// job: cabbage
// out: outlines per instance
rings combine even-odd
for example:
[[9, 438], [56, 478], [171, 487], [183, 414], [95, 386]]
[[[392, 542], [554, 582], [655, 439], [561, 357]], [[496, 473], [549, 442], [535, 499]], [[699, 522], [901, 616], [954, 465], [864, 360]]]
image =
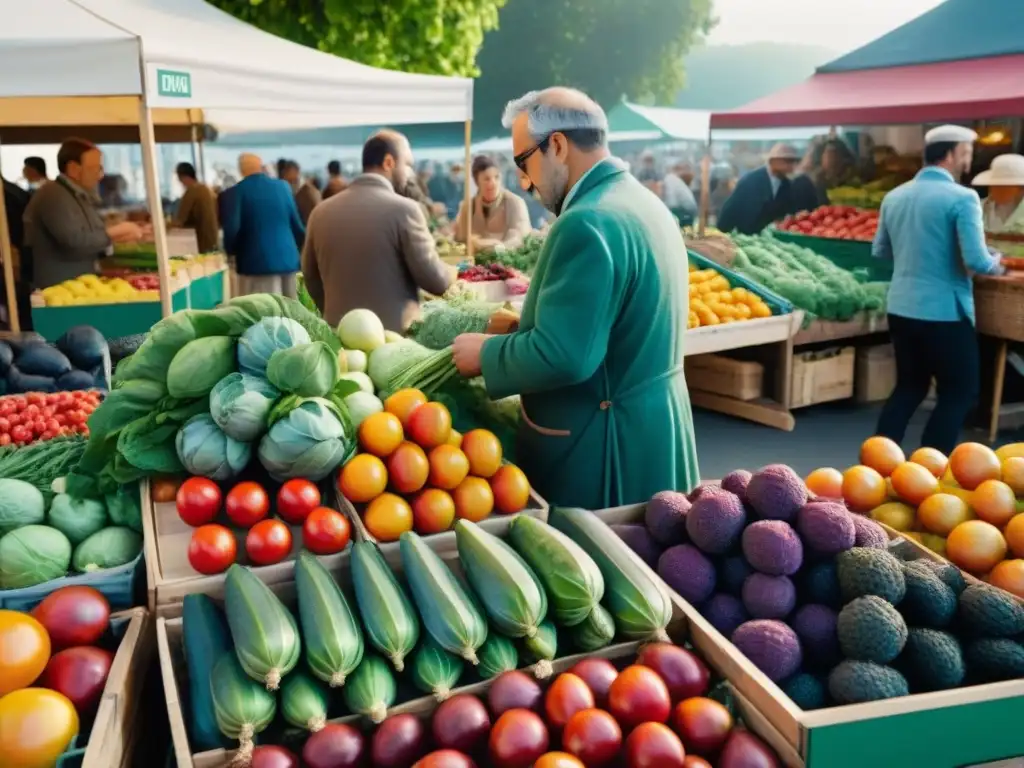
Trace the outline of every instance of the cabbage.
[[340, 379], [353, 382], [358, 386], [360, 390], [369, 394], [374, 394], [374, 383], [367, 374], [359, 372], [354, 372], [341, 375]]
[[300, 477], [316, 482], [327, 476], [354, 452], [356, 445], [353, 434], [348, 434], [336, 407], [323, 398], [311, 398], [303, 401], [274, 424], [260, 442], [258, 453], [260, 461], [273, 479], [280, 481]]
[[118, 567], [131, 562], [137, 558], [142, 551], [143, 541], [141, 534], [126, 527], [110, 527], [97, 532], [78, 545], [73, 554], [72, 566], [75, 571], [86, 573]]
[[370, 352], [386, 343], [385, 332], [382, 322], [378, 316], [369, 309], [354, 309], [345, 314], [340, 320], [337, 332], [343, 348]]
[[71, 560], [72, 547], [66, 536], [56, 529], [41, 525], [29, 525], [6, 534], [0, 540], [0, 589], [15, 589], [32, 586], [65, 576]]
[[431, 355], [432, 351], [411, 340], [404, 340], [387, 344], [373, 351], [368, 358], [367, 372], [377, 391], [386, 391], [393, 376], [405, 369], [411, 364], [425, 359]]
[[112, 523], [118, 526], [127, 526], [141, 533], [143, 529], [141, 515], [141, 500], [138, 482], [118, 486], [116, 492], [105, 494], [105, 501], [107, 512]]
[[220, 380], [236, 369], [235, 354], [235, 339], [225, 336], [211, 336], [196, 339], [188, 343], [176, 353], [168, 368], [166, 381], [168, 394], [172, 397], [180, 399], [196, 398], [206, 396]]
[[367, 354], [362, 351], [353, 349], [351, 350], [344, 350], [343, 353], [346, 359], [346, 364], [344, 372], [365, 372], [367, 365]]
[[251, 447], [249, 443], [239, 442], [229, 437], [219, 428], [210, 415], [201, 414], [191, 418], [177, 433], [175, 443], [177, 454], [184, 468], [192, 475], [206, 477], [219, 481], [227, 480], [235, 476], [248, 464], [251, 454]]
[[0, 536], [23, 526], [42, 523], [45, 518], [45, 500], [40, 490], [28, 482], [18, 479], [0, 479]]
[[371, 414], [383, 411], [384, 407], [382, 402], [375, 396], [364, 391], [359, 391], [349, 395], [342, 400], [348, 411], [354, 426], [358, 427], [365, 418]]
[[50, 526], [62, 532], [73, 545], [77, 545], [105, 527], [109, 523], [105, 503], [90, 499], [77, 499], [63, 493], [54, 497], [49, 513], [48, 520]]
[[299, 395], [303, 397], [320, 397], [328, 395], [340, 376], [338, 357], [324, 342], [312, 342], [273, 352], [267, 367], [267, 377], [271, 383], [282, 391]]
[[238, 342], [238, 361], [240, 372], [264, 376], [270, 358], [275, 351], [292, 347], [297, 345], [310, 343], [310, 336], [304, 327], [290, 318], [274, 316], [261, 319], [243, 333]]
[[242, 442], [252, 442], [266, 430], [267, 420], [271, 409], [281, 393], [271, 384], [261, 377], [234, 372], [220, 380], [210, 393], [210, 413], [217, 426], [229, 437]]

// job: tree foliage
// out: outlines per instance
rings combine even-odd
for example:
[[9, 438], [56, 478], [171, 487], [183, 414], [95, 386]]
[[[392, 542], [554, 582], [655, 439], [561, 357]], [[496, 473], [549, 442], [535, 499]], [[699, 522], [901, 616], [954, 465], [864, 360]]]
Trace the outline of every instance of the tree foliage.
[[499, 10], [507, 0], [210, 0], [215, 6], [266, 31], [295, 42], [371, 66], [409, 72], [455, 76], [474, 76], [478, 74], [475, 59], [486, 32], [497, 25]]

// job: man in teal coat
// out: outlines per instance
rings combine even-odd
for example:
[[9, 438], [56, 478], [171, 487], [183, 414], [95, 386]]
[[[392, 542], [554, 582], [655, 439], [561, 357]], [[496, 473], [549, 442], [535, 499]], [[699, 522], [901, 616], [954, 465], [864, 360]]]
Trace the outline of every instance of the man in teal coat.
[[685, 245], [673, 216], [655, 195], [643, 187], [607, 149], [607, 119], [599, 106], [580, 92], [560, 87], [526, 95], [506, 108], [505, 123], [512, 131], [515, 160], [523, 181], [556, 216], [534, 274], [517, 327], [508, 334], [461, 334], [454, 342], [455, 362], [463, 376], [483, 375], [489, 394], [496, 399], [520, 393], [523, 407], [517, 459], [538, 492], [553, 504], [594, 509], [644, 502], [660, 490], [690, 490], [699, 480], [690, 402], [683, 372], [684, 340], [688, 309], [688, 272]]

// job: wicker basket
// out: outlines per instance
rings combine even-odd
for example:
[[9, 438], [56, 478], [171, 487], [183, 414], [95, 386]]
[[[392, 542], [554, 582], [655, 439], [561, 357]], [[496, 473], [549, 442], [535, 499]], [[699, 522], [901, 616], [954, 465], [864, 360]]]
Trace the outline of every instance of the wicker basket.
[[976, 326], [978, 333], [1010, 341], [1024, 342], [1024, 280], [976, 276], [974, 283], [974, 294], [976, 309]]

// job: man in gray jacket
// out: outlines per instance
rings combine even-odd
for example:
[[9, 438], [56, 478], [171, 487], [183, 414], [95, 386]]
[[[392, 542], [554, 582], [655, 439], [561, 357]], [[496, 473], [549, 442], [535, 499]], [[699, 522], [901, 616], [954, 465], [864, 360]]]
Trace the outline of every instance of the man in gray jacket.
[[365, 143], [362, 156], [363, 174], [352, 181], [348, 188], [316, 206], [309, 219], [302, 259], [302, 271], [308, 291], [328, 323], [334, 326], [348, 310], [364, 307], [375, 312], [389, 331], [404, 332], [419, 315], [419, 289], [440, 296], [455, 279], [455, 270], [440, 260], [421, 205], [396, 191], [406, 191], [414, 173], [411, 148], [406, 137], [394, 131], [380, 131]]
[[137, 242], [142, 234], [139, 225], [126, 221], [106, 227], [98, 209], [97, 187], [103, 176], [102, 152], [88, 140], [72, 138], [62, 143], [57, 156], [59, 175], [55, 181], [39, 188], [32, 197], [24, 215], [26, 245], [31, 249], [35, 289], [42, 289], [94, 271], [96, 260], [109, 251], [114, 242]]

